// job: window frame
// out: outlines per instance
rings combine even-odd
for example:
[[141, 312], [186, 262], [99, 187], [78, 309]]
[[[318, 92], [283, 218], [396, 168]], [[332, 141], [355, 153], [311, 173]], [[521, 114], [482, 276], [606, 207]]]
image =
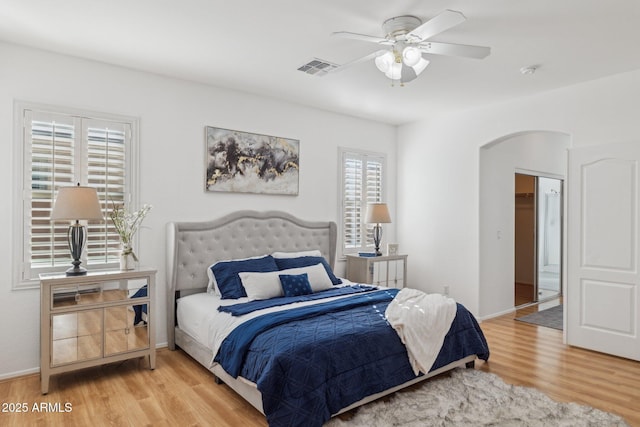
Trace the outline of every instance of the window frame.
[[[113, 122], [129, 126], [129, 134], [128, 143], [125, 147], [125, 204], [137, 206], [139, 190], [139, 138], [138, 134], [139, 119], [135, 117], [32, 102], [15, 99], [14, 104], [13, 163], [14, 169], [12, 186], [13, 196], [13, 218], [11, 222], [13, 227], [13, 248], [10, 261], [13, 271], [12, 290], [30, 289], [39, 288], [38, 272], [63, 272], [71, 266], [71, 258], [68, 265], [43, 268], [39, 271], [32, 267], [27, 255], [30, 241], [25, 221], [30, 221], [31, 205], [31, 157], [27, 155], [26, 144], [30, 144], [29, 124], [26, 117], [28, 111], [67, 117], [74, 123], [75, 132], [80, 133], [79, 139], [82, 145], [78, 150], [82, 153], [82, 161], [86, 162], [88, 144], [83, 135], [85, 124], [90, 121]], [[117, 268], [118, 262], [90, 264], [95, 269]], [[86, 267], [86, 254], [83, 254], [83, 263]], [[74, 176], [74, 180], [86, 178]]]
[[[338, 152], [339, 176], [339, 189], [338, 193], [339, 217], [338, 229], [339, 239], [339, 248], [340, 259], [345, 259], [345, 255], [356, 254], [362, 251], [371, 251], [374, 247], [372, 239], [370, 244], [366, 244], [369, 239], [366, 236], [372, 233], [372, 227], [361, 222], [361, 231], [365, 236], [364, 240], [364, 245], [356, 248], [346, 248], [345, 223], [345, 178], [344, 173], [346, 156], [357, 157], [362, 157], [365, 161], [368, 159], [379, 159], [382, 167], [380, 193], [380, 202], [386, 202], [386, 189], [388, 185], [387, 168], [387, 154], [379, 152], [357, 149], [343, 147], [339, 147]], [[366, 198], [366, 178], [365, 181], [365, 187], [363, 190], [363, 196], [360, 201], [361, 207], [361, 217], [365, 218], [367, 201]], [[365, 167], [362, 171], [366, 171]]]

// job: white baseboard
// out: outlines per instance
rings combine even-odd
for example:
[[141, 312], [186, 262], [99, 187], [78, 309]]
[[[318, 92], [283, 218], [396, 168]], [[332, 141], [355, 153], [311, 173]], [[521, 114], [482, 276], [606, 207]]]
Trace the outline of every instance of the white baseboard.
[[25, 370], [12, 372], [4, 374], [0, 374], [0, 380], [12, 379], [13, 378], [30, 375], [32, 374], [36, 374], [40, 372], [40, 367], [35, 367], [37, 368], [33, 368]]
[[506, 310], [499, 312], [487, 315], [477, 318], [480, 322], [504, 315], [507, 314], [512, 313], [516, 311], [516, 310], [515, 306]]
[[[0, 374], [0, 381], [29, 375], [36, 374], [40, 372], [40, 367], [37, 367], [24, 370], [11, 372], [3, 374]], [[167, 342], [156, 343], [156, 349], [166, 348], [168, 346]]]

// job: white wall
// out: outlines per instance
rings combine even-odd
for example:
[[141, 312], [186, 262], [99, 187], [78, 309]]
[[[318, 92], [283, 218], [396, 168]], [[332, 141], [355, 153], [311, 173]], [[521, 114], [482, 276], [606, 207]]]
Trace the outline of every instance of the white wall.
[[[389, 195], [395, 195], [396, 127], [326, 112], [245, 93], [191, 83], [107, 65], [0, 43], [0, 140], [4, 150], [13, 150], [13, 102], [20, 100], [140, 117], [140, 202], [154, 205], [140, 232], [140, 247], [136, 250], [143, 264], [158, 267], [157, 342], [166, 344], [165, 315], [165, 224], [170, 221], [213, 219], [238, 209], [283, 210], [309, 220], [338, 220], [338, 146], [388, 153]], [[213, 193], [204, 193], [204, 129], [206, 125], [300, 139], [300, 192], [298, 197]], [[0, 223], [4, 224], [0, 246], [0, 258], [6, 261], [0, 267], [0, 337], [3, 349], [0, 355], [0, 378], [36, 370], [39, 366], [39, 294], [37, 290], [12, 291], [11, 261], [12, 257], [11, 232], [13, 222], [11, 204], [5, 203], [0, 209]], [[5, 183], [0, 190], [3, 199], [13, 201], [12, 189], [21, 177], [15, 175], [11, 155], [0, 158], [0, 180]], [[393, 223], [384, 231], [390, 242], [396, 240]], [[389, 197], [391, 216], [396, 217], [394, 197]], [[337, 265], [336, 272], [341, 275], [345, 266]]]
[[398, 189], [398, 242], [409, 257], [409, 275], [412, 285], [426, 290], [441, 292], [444, 285], [450, 286], [450, 293], [477, 315], [484, 317], [493, 313], [480, 305], [480, 246], [479, 207], [481, 202], [479, 188], [479, 151], [481, 146], [509, 135], [532, 130], [554, 131], [571, 135], [572, 147], [637, 140], [640, 130], [640, 71], [635, 71], [503, 103], [465, 111], [443, 117], [431, 117], [426, 120], [402, 126], [398, 130]]

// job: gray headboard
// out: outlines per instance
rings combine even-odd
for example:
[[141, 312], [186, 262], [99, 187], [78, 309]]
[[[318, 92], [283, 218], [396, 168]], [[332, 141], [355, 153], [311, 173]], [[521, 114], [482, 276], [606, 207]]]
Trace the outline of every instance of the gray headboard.
[[174, 338], [175, 326], [175, 300], [177, 291], [204, 291], [208, 283], [207, 268], [216, 261], [243, 258], [271, 253], [275, 251], [299, 251], [319, 249], [333, 269], [335, 261], [337, 230], [335, 222], [314, 222], [302, 220], [284, 212], [272, 211], [261, 212], [248, 210], [233, 213], [212, 221], [198, 222], [172, 222], [167, 225], [167, 281], [168, 293], [167, 302], [168, 338], [169, 348], [175, 348]]

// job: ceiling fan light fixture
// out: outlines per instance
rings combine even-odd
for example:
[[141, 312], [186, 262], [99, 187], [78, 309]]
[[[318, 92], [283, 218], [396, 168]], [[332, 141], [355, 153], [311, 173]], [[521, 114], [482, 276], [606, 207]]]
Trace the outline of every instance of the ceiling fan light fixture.
[[400, 80], [402, 75], [402, 69], [403, 63], [393, 62], [390, 67], [388, 71], [385, 73], [386, 77], [387, 77], [392, 80]]
[[404, 64], [408, 66], [413, 67], [419, 63], [422, 58], [422, 52], [417, 48], [412, 46], [408, 46], [403, 49], [402, 56]]
[[381, 72], [386, 73], [390, 70], [391, 67], [394, 62], [394, 54], [390, 51], [388, 51], [383, 54], [376, 57], [375, 60], [375, 65]]
[[395, 82], [400, 82], [401, 86], [416, 79], [429, 65], [429, 61], [422, 54], [454, 56], [482, 59], [489, 55], [491, 50], [489, 47], [438, 42], [430, 42], [431, 38], [443, 32], [464, 22], [466, 18], [462, 12], [447, 9], [425, 22], [419, 18], [411, 15], [396, 16], [383, 22], [384, 37], [344, 31], [334, 32], [333, 35], [366, 42], [373, 43], [379, 46], [386, 46], [389, 50], [382, 48], [363, 57], [345, 64], [338, 69], [344, 69], [353, 65], [373, 59], [378, 69], [388, 78], [392, 80], [392, 87]]
[[431, 62], [423, 58], [421, 56], [416, 65], [412, 66], [413, 70], [415, 71], [416, 75], [420, 75], [426, 68], [429, 64]]

